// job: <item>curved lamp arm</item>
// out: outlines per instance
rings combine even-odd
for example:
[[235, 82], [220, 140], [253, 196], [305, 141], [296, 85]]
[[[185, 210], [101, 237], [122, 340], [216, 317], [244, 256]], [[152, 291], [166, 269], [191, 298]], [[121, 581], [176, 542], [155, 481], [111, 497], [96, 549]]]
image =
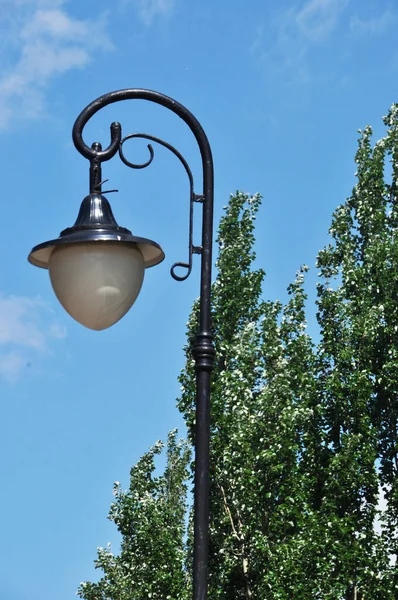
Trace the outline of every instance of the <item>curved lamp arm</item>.
[[[74, 125], [72, 134], [74, 143], [78, 151], [91, 162], [90, 184], [93, 189], [101, 185], [101, 163], [110, 159], [119, 151], [123, 160], [121, 124], [115, 122], [110, 126], [111, 138], [109, 146], [103, 150], [100, 144], [95, 143], [90, 147], [85, 144], [82, 136], [84, 127], [90, 118], [105, 106], [121, 101], [131, 99], [147, 100], [165, 107], [179, 116], [189, 127], [196, 139], [201, 154], [203, 170], [203, 212], [202, 231], [199, 330], [192, 348], [196, 372], [195, 474], [194, 501], [194, 546], [193, 569], [193, 600], [207, 600], [209, 505], [209, 448], [210, 426], [210, 377], [213, 366], [215, 352], [213, 346], [211, 330], [211, 284], [214, 184], [213, 160], [210, 146], [206, 134], [198, 121], [191, 112], [182, 105], [171, 98], [158, 92], [144, 89], [125, 89], [106, 94], [96, 99], [81, 112]], [[186, 165], [185, 159], [171, 146], [161, 140], [145, 136], [167, 147]], [[151, 156], [148, 163], [138, 166], [131, 163], [127, 165], [137, 168], [146, 166], [152, 161], [153, 153], [150, 148]], [[194, 196], [191, 192], [191, 207]], [[140, 134], [135, 137], [146, 137]]]

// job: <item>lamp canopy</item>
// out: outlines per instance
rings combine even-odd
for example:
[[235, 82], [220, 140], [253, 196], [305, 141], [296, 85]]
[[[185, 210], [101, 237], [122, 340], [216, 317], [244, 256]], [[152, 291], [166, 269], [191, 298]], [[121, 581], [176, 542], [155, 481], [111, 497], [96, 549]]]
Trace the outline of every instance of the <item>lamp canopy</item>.
[[36, 245], [29, 254], [28, 259], [31, 264], [48, 270], [51, 253], [57, 248], [73, 244], [102, 243], [134, 245], [141, 252], [144, 262], [144, 268], [152, 267], [162, 262], [165, 256], [163, 251], [157, 243], [148, 239], [134, 236], [131, 231], [123, 227], [119, 226], [114, 216], [109, 202], [105, 196], [99, 193], [91, 193], [83, 199], [76, 222], [73, 226], [62, 231], [58, 238]]

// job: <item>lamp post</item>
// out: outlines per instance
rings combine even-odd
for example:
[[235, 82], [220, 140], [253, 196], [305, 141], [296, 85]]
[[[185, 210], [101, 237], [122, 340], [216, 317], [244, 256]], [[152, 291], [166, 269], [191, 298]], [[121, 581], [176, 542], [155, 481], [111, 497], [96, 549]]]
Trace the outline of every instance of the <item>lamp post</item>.
[[[196, 373], [195, 473], [194, 482], [194, 544], [193, 567], [193, 600], [206, 600], [208, 571], [209, 488], [210, 386], [210, 379], [215, 355], [211, 330], [211, 285], [213, 210], [213, 165], [211, 149], [205, 133], [197, 119], [185, 107], [169, 97], [154, 91], [142, 89], [125, 89], [106, 94], [96, 99], [81, 112], [74, 125], [72, 134], [75, 147], [90, 163], [90, 194], [83, 199], [77, 219], [73, 226], [62, 231], [59, 237], [34, 247], [27, 258], [31, 264], [48, 270], [55, 294], [68, 313], [79, 322], [89, 328], [99, 330], [109, 327], [118, 321], [131, 307], [139, 293], [143, 281], [145, 269], [160, 263], [164, 258], [164, 253], [156, 242], [133, 235], [130, 230], [118, 225], [102, 189], [102, 163], [109, 160], [118, 153], [122, 161], [131, 168], [140, 169], [150, 165], [154, 156], [153, 145], [148, 144], [150, 158], [145, 164], [134, 164], [126, 159], [123, 152], [123, 143], [130, 138], [143, 138], [166, 147], [180, 160], [188, 176], [190, 185], [189, 251], [188, 262], [175, 263], [171, 268], [172, 277], [181, 282], [188, 277], [192, 268], [192, 254], [199, 254], [201, 258], [199, 329], [192, 347]], [[147, 100], [163, 106], [178, 115], [188, 126], [194, 135], [200, 150], [203, 169], [203, 194], [195, 194], [193, 176], [185, 159], [173, 146], [154, 136], [138, 133], [128, 135], [122, 139], [122, 127], [118, 122], [111, 123], [111, 142], [105, 150], [97, 141], [87, 147], [82, 136], [84, 126], [93, 115], [107, 105], [129, 99]], [[203, 204], [202, 231], [202, 244], [198, 247], [193, 245], [193, 207], [195, 202]], [[177, 267], [187, 270], [183, 275], [176, 273]]]

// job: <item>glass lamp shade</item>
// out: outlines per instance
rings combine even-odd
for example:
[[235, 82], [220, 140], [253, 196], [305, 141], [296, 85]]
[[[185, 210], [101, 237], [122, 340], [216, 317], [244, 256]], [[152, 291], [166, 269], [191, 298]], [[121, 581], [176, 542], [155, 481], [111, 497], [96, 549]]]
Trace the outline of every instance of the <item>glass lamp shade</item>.
[[68, 244], [54, 248], [49, 259], [49, 273], [52, 286], [58, 299], [67, 312], [77, 321], [86, 327], [95, 330], [102, 330], [110, 327], [122, 318], [132, 306], [138, 295], [142, 285], [144, 276], [144, 261], [142, 253], [136, 246], [120, 243], [105, 242], [97, 242]]

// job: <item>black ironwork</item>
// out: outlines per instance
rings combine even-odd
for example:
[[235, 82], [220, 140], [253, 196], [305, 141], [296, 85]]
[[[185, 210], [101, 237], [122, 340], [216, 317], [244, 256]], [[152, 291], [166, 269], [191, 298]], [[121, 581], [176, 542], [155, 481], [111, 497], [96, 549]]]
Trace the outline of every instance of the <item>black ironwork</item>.
[[[195, 253], [193, 243], [193, 221], [194, 203], [198, 197], [194, 192], [194, 182], [192, 172], [186, 160], [177, 149], [167, 142], [161, 139], [151, 135], [139, 133], [134, 133], [126, 136], [121, 140], [119, 150], [119, 155], [124, 164], [129, 167], [135, 169], [140, 169], [145, 168], [152, 163], [154, 156], [154, 151], [151, 144], [147, 145], [150, 155], [148, 161], [142, 164], [136, 164], [131, 162], [126, 159], [123, 150], [123, 145], [127, 140], [135, 138], [147, 139], [165, 147], [173, 153], [181, 162], [188, 176], [190, 189], [189, 190], [190, 201], [189, 226], [188, 263], [178, 262], [172, 265], [170, 272], [173, 278], [178, 281], [182, 281], [188, 278], [192, 269], [192, 254]], [[187, 269], [186, 275], [181, 276], [176, 273], [176, 268], [183, 268]]]
[[82, 200], [78, 216], [73, 226], [63, 230], [58, 238], [47, 241], [34, 247], [29, 255], [28, 259], [31, 264], [45, 269], [49, 267], [50, 256], [55, 248], [72, 244], [99, 242], [100, 241], [116, 244], [125, 244], [137, 246], [143, 255], [145, 269], [160, 263], [164, 258], [164, 254], [159, 244], [151, 240], [133, 235], [129, 229], [122, 227], [117, 223], [108, 200], [103, 194], [96, 192], [88, 195]]
[[[190, 218], [189, 263], [176, 263], [171, 270], [172, 276], [178, 280], [185, 280], [192, 268], [192, 253], [199, 253], [201, 257], [201, 269], [199, 323], [199, 330], [192, 348], [196, 371], [195, 479], [194, 484], [194, 545], [193, 568], [193, 600], [207, 600], [208, 560], [209, 512], [209, 449], [210, 427], [210, 378], [213, 367], [215, 353], [211, 334], [211, 284], [214, 182], [212, 153], [206, 134], [194, 115], [183, 106], [171, 98], [158, 92], [142, 89], [125, 89], [101, 96], [86, 107], [77, 118], [73, 128], [73, 141], [78, 151], [90, 161], [90, 193], [101, 193], [101, 163], [110, 159], [118, 152], [124, 163], [133, 168], [144, 168], [153, 161], [153, 147], [149, 144], [150, 159], [145, 164], [137, 165], [126, 160], [122, 148], [124, 142], [132, 137], [141, 137], [163, 145], [174, 153], [182, 163], [190, 180]], [[97, 141], [90, 147], [85, 144], [82, 135], [85, 125], [92, 116], [105, 106], [128, 99], [146, 100], [161, 105], [175, 113], [186, 123], [196, 138], [201, 154], [203, 170], [203, 195], [194, 195], [192, 174], [185, 160], [177, 150], [164, 141], [145, 134], [133, 134], [122, 139], [122, 129], [120, 124], [115, 122], [110, 125], [111, 142], [105, 150]], [[203, 203], [202, 236], [201, 248], [192, 246], [192, 231], [193, 205], [194, 201]], [[186, 276], [178, 276], [175, 272], [175, 267], [184, 267], [188, 269]]]

